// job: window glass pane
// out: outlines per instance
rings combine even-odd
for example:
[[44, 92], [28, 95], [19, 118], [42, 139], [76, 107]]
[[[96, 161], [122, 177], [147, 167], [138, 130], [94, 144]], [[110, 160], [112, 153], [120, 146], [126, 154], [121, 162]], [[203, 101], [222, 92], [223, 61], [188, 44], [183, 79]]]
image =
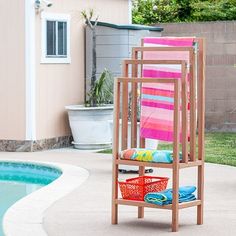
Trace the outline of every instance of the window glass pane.
[[47, 55], [56, 55], [56, 22], [54, 21], [47, 21]]
[[67, 23], [65, 22], [58, 22], [58, 55], [66, 56], [67, 54]]

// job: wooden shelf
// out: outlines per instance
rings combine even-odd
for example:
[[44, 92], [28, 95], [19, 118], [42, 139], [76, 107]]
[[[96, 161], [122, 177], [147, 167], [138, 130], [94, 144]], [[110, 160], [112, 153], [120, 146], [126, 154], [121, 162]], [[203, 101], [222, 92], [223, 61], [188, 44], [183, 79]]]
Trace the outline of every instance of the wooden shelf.
[[[172, 210], [172, 204], [160, 206], [161, 205], [158, 205], [147, 203], [143, 201], [126, 200], [124, 199], [116, 199], [115, 202], [116, 204], [123, 205], [133, 206], [144, 207], [152, 208], [163, 209]], [[178, 209], [182, 209], [195, 206], [201, 205], [201, 200], [195, 200], [193, 201], [181, 203], [178, 204]]]
[[[128, 165], [139, 166], [148, 167], [165, 168], [172, 169], [173, 167], [173, 163], [167, 164], [169, 163], [161, 163], [143, 162], [130, 160], [126, 160], [118, 159], [119, 160], [115, 160], [116, 164]], [[179, 168], [181, 169], [186, 168], [199, 166], [203, 165], [204, 162], [200, 160], [196, 160], [198, 161], [190, 161], [187, 163], [179, 163]]]

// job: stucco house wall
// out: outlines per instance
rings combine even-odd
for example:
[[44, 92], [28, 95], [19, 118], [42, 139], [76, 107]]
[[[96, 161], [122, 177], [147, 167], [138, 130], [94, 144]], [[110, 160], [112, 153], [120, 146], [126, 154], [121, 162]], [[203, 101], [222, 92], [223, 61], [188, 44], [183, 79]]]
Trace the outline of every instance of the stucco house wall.
[[84, 20], [81, 18], [80, 11], [84, 9], [94, 9], [95, 13], [99, 15], [99, 20], [120, 24], [128, 23], [128, 0], [107, 0], [85, 1], [82, 0], [76, 1], [61, 0], [56, 2], [51, 8], [46, 9], [47, 12], [70, 14], [71, 18], [71, 53], [71, 64], [40, 64], [41, 52], [41, 21], [39, 16], [36, 16], [36, 88], [36, 105], [37, 103], [36, 118], [37, 122], [36, 137], [38, 139], [50, 138], [64, 136], [70, 134], [68, 123], [67, 115], [64, 108], [65, 105], [81, 103], [83, 102], [84, 94], [84, 67], [85, 69], [84, 60], [85, 45], [84, 38]]
[[[99, 20], [112, 23], [123, 24], [129, 23], [130, 18], [129, 14], [130, 0], [52, 0], [53, 5], [50, 8], [43, 5], [38, 13], [34, 7], [35, 0], [8, 0], [6, 1], [0, 1], [0, 26], [4, 33], [0, 40], [1, 55], [0, 58], [0, 78], [1, 82], [0, 91], [0, 150], [21, 151], [28, 151], [39, 150], [69, 144], [70, 132], [67, 114], [64, 107], [67, 105], [81, 103], [83, 102], [84, 75], [85, 71], [84, 56], [85, 49], [84, 34], [84, 22], [81, 17], [80, 12], [85, 9], [94, 9], [95, 13], [99, 15]], [[70, 50], [71, 62], [68, 64], [51, 64], [41, 63], [42, 43], [42, 13], [66, 14], [70, 16]]]
[[21, 0], [9, 0], [7, 1], [0, 1], [0, 27], [1, 31], [0, 44], [0, 112], [0, 139], [7, 140], [11, 139], [20, 140], [25, 140], [25, 66], [25, 53], [24, 49], [25, 39], [24, 27], [25, 23], [24, 18], [24, 5]]

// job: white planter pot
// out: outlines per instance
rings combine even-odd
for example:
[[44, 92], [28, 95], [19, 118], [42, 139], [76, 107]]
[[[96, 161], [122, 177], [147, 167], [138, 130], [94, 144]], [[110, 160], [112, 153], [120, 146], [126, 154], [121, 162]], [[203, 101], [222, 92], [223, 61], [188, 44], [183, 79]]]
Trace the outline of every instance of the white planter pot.
[[68, 111], [70, 127], [72, 132], [73, 140], [74, 147], [80, 149], [104, 149], [111, 148], [112, 144], [112, 134], [109, 122], [108, 121], [112, 119], [113, 115], [113, 106], [91, 107], [86, 107], [82, 105], [71, 105], [66, 107], [67, 112]]

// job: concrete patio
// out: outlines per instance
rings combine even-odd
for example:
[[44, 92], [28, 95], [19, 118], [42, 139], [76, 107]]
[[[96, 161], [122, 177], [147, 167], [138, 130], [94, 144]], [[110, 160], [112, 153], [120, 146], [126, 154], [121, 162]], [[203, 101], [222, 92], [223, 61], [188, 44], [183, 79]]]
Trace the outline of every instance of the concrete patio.
[[[8, 159], [42, 161], [64, 163], [79, 166], [88, 170], [90, 174], [89, 178], [76, 190], [58, 201], [45, 212], [44, 223], [44, 227], [49, 236], [53, 236], [114, 235], [171, 235], [170, 222], [171, 224], [171, 213], [165, 210], [151, 209], [145, 209], [145, 219], [137, 219], [137, 208], [128, 206], [119, 207], [119, 225], [111, 225], [110, 221], [111, 215], [111, 155], [83, 152], [72, 149], [62, 149], [52, 151], [29, 153], [10, 153], [0, 152], [0, 159]], [[226, 235], [228, 236], [236, 234], [236, 168], [232, 167], [212, 164], [206, 164], [205, 179], [205, 210], [204, 225], [200, 226], [196, 225], [196, 208], [185, 209], [180, 211], [180, 228], [178, 233], [174, 233], [174, 235], [199, 235], [216, 236]], [[189, 169], [181, 170], [181, 185], [196, 185], [196, 172]], [[171, 171], [164, 169], [155, 169], [154, 175], [165, 176], [171, 177]], [[120, 179], [124, 179], [134, 175], [123, 174]], [[171, 186], [171, 180], [168, 185]]]

